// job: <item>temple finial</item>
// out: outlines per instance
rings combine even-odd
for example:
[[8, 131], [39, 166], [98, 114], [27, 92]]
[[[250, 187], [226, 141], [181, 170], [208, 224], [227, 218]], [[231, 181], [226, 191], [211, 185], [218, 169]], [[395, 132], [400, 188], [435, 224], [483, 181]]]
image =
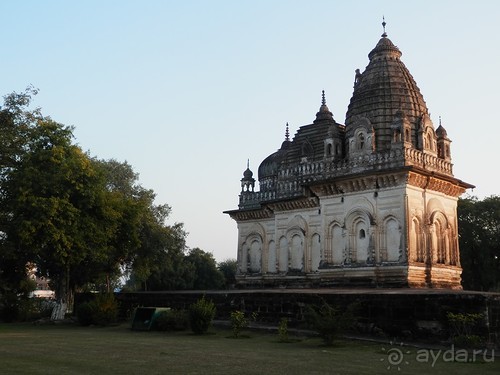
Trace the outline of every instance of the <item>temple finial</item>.
[[285, 137], [285, 141], [289, 141], [289, 125], [287, 121], [286, 126]]
[[247, 169], [249, 169], [249, 159], [247, 159]]
[[441, 116], [439, 116], [439, 126], [441, 126]]
[[326, 105], [325, 92], [326, 91], [322, 90], [322, 105]]
[[383, 16], [383, 20], [382, 24], [383, 28], [383, 34], [381, 36], [385, 38], [386, 36], [387, 38], [387, 35], [385, 27], [386, 27], [385, 16]]

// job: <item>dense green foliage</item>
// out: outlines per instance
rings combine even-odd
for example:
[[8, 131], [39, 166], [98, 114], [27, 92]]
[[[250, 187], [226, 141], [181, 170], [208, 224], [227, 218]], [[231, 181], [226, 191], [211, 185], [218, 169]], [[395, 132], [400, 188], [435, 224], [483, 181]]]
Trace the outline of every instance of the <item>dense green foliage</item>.
[[462, 278], [463, 289], [487, 291], [500, 291], [500, 196], [491, 196], [479, 201], [476, 197], [470, 197], [459, 200], [458, 206], [459, 241], [461, 257], [461, 264], [463, 269]]
[[76, 314], [79, 324], [83, 326], [87, 326], [91, 324], [102, 326], [106, 326], [117, 322], [118, 316], [118, 303], [112, 293], [103, 293], [95, 296], [94, 300], [82, 303], [76, 308]]
[[216, 313], [216, 308], [213, 302], [202, 297], [196, 302], [189, 306], [189, 319], [191, 330], [196, 334], [203, 334], [207, 332], [211, 325]]
[[30, 295], [27, 278], [28, 270], [35, 268], [38, 275], [48, 277], [60, 304], [71, 305], [74, 292], [80, 290], [110, 292], [116, 288], [124, 272], [130, 276], [129, 290], [163, 290], [223, 287], [224, 281], [212, 255], [195, 248], [187, 255], [186, 234], [181, 223], [166, 225], [171, 207], [155, 203], [156, 193], [139, 185], [137, 175], [128, 163], [93, 158], [74, 142], [73, 129], [42, 115], [40, 109], [30, 109], [31, 100], [38, 91], [29, 87], [25, 92], [6, 95], [0, 112], [0, 318], [14, 321], [19, 313], [19, 305]]
[[226, 259], [218, 264], [217, 269], [223, 274], [224, 278], [224, 286], [226, 289], [234, 287], [236, 280], [237, 264], [237, 260], [235, 259]]
[[189, 252], [186, 258], [187, 262], [192, 265], [194, 272], [194, 277], [192, 287], [192, 289], [200, 290], [213, 289], [221, 289], [225, 283], [223, 274], [217, 269], [217, 265], [213, 255], [198, 248], [192, 248]]
[[446, 316], [450, 327], [450, 334], [453, 343], [459, 347], [478, 347], [483, 344], [483, 339], [475, 329], [479, 322], [484, 318], [483, 314], [477, 313], [456, 313], [448, 312]]

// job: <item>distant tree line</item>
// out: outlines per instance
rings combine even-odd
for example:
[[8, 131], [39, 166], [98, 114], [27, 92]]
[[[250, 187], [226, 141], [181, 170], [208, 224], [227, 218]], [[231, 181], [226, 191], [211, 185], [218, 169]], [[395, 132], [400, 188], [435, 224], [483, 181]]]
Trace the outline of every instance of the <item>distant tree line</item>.
[[476, 197], [470, 197], [459, 199], [458, 204], [459, 241], [461, 257], [461, 264], [463, 269], [462, 278], [462, 284], [464, 289], [472, 290], [500, 292], [500, 196], [493, 195], [480, 200]]
[[[193, 289], [227, 288], [235, 272], [235, 261], [229, 260], [218, 265], [211, 254], [200, 249], [188, 249], [186, 245], [186, 233], [181, 223], [166, 225], [171, 209], [168, 205], [155, 203], [155, 192], [139, 185], [137, 174], [128, 163], [114, 160], [100, 160], [83, 151], [75, 142], [72, 128], [58, 123], [43, 115], [39, 109], [30, 109], [31, 100], [38, 90], [30, 87], [23, 92], [6, 95], [0, 110], [0, 311], [27, 297], [34, 286], [26, 277], [30, 268], [35, 267], [38, 275], [49, 277], [59, 305], [64, 306], [71, 304], [73, 293], [82, 290], [99, 290], [112, 291], [126, 275], [129, 279], [126, 286], [129, 290]], [[228, 265], [233, 275], [226, 274]]]

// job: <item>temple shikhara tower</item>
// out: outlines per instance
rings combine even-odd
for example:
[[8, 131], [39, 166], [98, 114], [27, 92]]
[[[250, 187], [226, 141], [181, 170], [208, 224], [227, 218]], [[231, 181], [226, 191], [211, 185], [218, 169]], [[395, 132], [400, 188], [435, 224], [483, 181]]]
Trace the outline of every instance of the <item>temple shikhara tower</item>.
[[297, 287], [336, 286], [425, 287], [461, 289], [461, 270], [458, 244], [457, 201], [459, 196], [473, 186], [454, 177], [453, 172], [451, 141], [440, 119], [437, 127], [433, 124], [425, 101], [413, 77], [401, 60], [402, 53], [387, 36], [384, 23], [384, 34], [369, 55], [369, 63], [363, 72], [356, 70], [353, 94], [346, 114], [345, 125], [337, 122], [329, 109], [323, 92], [319, 109], [312, 124], [304, 125], [290, 138], [288, 125], [280, 148], [265, 159], [258, 168], [259, 190], [255, 188], [255, 179], [249, 167], [243, 173], [238, 209], [225, 212], [237, 222], [238, 230], [237, 258], [238, 262], [237, 283], [244, 287]]

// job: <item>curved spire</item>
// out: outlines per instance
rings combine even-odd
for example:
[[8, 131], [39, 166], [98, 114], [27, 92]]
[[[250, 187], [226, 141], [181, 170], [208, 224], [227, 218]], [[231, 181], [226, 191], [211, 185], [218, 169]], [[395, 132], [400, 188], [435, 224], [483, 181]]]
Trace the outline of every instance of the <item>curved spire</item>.
[[429, 113], [423, 97], [412, 75], [401, 60], [402, 53], [386, 35], [382, 35], [374, 49], [369, 54], [369, 64], [361, 74], [361, 78], [355, 86], [346, 115], [345, 125], [348, 136], [352, 136], [357, 128], [366, 123], [372, 127], [376, 133], [375, 144], [376, 150], [385, 150], [392, 141], [391, 135], [391, 127], [396, 115], [405, 117], [413, 129], [418, 129], [422, 116], [428, 117]]

